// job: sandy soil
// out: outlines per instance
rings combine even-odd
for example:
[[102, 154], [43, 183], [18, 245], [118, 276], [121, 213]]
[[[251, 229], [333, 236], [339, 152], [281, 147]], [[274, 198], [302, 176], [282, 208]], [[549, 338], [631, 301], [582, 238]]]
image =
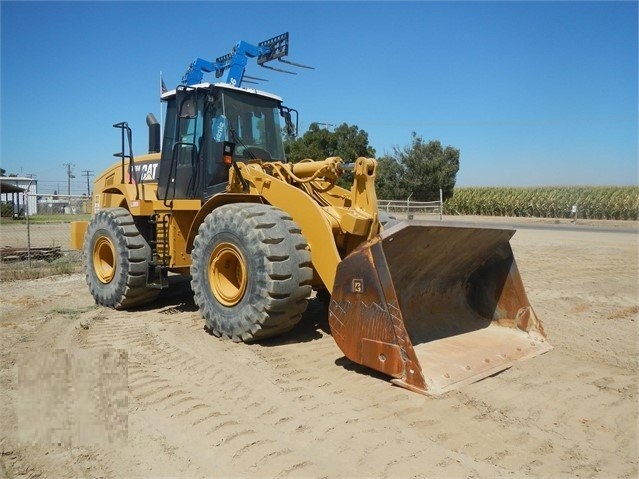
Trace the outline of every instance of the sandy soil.
[[518, 231], [512, 243], [529, 297], [555, 348], [547, 354], [522, 362], [495, 376], [438, 397], [423, 396], [393, 386], [385, 379], [345, 360], [329, 334], [324, 306], [313, 299], [302, 323], [290, 334], [264, 344], [248, 345], [220, 341], [207, 333], [185, 285], [176, 285], [155, 307], [125, 313], [96, 307], [80, 274], [0, 284], [0, 476], [17, 477], [456, 477], [638, 477], [637, 393], [639, 297], [638, 234], [622, 231], [587, 231], [525, 228]]

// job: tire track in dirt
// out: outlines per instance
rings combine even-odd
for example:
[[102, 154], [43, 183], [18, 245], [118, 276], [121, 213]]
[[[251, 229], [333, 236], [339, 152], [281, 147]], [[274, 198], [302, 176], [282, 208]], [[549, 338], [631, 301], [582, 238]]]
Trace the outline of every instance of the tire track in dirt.
[[[411, 413], [418, 417], [423, 417], [426, 398], [395, 387], [384, 377], [347, 361], [329, 335], [324, 333], [310, 341], [302, 341], [309, 333], [293, 331], [293, 338], [272, 341], [266, 345], [252, 345], [252, 350], [278, 373], [277, 384], [292, 397], [305, 421], [304, 426], [297, 426], [294, 414], [273, 425], [300, 436], [300, 441], [319, 444], [324, 452], [336, 458], [343, 457], [344, 451], [348, 451], [348, 461], [339, 465], [340, 476], [368, 476], [401, 475], [409, 471], [436, 474], [433, 464], [423, 464], [424, 448], [441, 461], [467, 465], [470, 469], [458, 470], [460, 475], [466, 475], [469, 470], [481, 471], [494, 477], [502, 476], [503, 472], [498, 468], [477, 463], [462, 452], [455, 452], [441, 446], [426, 435], [418, 434], [403, 418]], [[401, 437], [402, 453], [398, 455], [394, 443], [389, 443], [389, 437]], [[322, 322], [316, 317], [302, 319], [314, 324]], [[323, 313], [316, 310], [309, 313], [315, 316]]]
[[[488, 381], [468, 386], [462, 391], [453, 392], [438, 398], [417, 396], [409, 392], [391, 387], [386, 379], [339, 358], [341, 354], [328, 335], [302, 345], [285, 344], [275, 348], [256, 347], [256, 353], [281, 373], [280, 386], [295, 391], [304, 404], [310, 430], [317, 423], [325, 423], [324, 438], [316, 440], [334, 445], [336, 451], [349, 450], [350, 457], [359, 465], [374, 464], [374, 470], [398, 470], [399, 466], [383, 455], [387, 434], [379, 435], [380, 425], [401, 434], [405, 431], [413, 431], [422, 444], [435, 440], [437, 444], [463, 456], [467, 454], [484, 459], [487, 464], [519, 470], [521, 474], [550, 474], [563, 457], [573, 457], [573, 473], [589, 473], [610, 465], [588, 455], [588, 449], [607, 454], [603, 441], [597, 441], [596, 432], [606, 427], [606, 417], [591, 421], [588, 408], [579, 405], [591, 403], [595, 393], [604, 407], [611, 408], [611, 418], [626, 414], [628, 421], [632, 421], [632, 412], [622, 412], [628, 402], [637, 396], [633, 374], [620, 369], [610, 378], [594, 378], [592, 390], [587, 394], [583, 394], [583, 377], [590, 369], [589, 365], [571, 357], [543, 356], [534, 362], [521, 363]], [[532, 390], [547, 390], [547, 400], [578, 405], [569, 411], [554, 415], [546, 413], [544, 403], [522, 403], [520, 398], [527, 397]], [[368, 426], [361, 441], [354, 440], [358, 433], [345, 441], [340, 439], [354, 417]], [[475, 425], [481, 439], [467, 440], [462, 430], [452, 430], [447, 417], [456, 417], [456, 423]], [[576, 445], [569, 431], [578, 421], [584, 424], [583, 447]], [[554, 380], [566, 367], [582, 377], [573, 384], [569, 381], [558, 383]], [[321, 404], [329, 396], [339, 396], [329, 415], [325, 414]], [[531, 450], [537, 453], [528, 463], [521, 465], [521, 458], [529, 455]], [[411, 464], [411, 448], [407, 446], [408, 456], [402, 464]], [[495, 437], [494, 424], [500, 425], [500, 437]], [[625, 442], [632, 445], [632, 434], [628, 432]], [[449, 463], [449, 456], [441, 458], [442, 463]], [[623, 451], [618, 454], [620, 459], [630, 451]]]
[[[291, 446], [275, 447], [283, 441], [260, 439], [255, 429], [242, 428], [237, 420], [225, 420], [228, 404], [212, 412], [206, 405], [199, 407], [194, 397], [186, 397], [184, 390], [193, 391], [192, 385], [182, 382], [175, 384], [157, 371], [169, 373], [174, 369], [194, 372], [193, 376], [205, 375], [201, 382], [216, 384], [219, 380], [228, 381], [230, 376], [218, 368], [206, 376], [207, 363], [196, 359], [193, 354], [185, 355], [179, 345], [193, 346], [193, 337], [201, 332], [201, 326], [172, 317], [170, 322], [132, 324], [129, 317], [117, 318], [120, 313], [109, 312], [115, 316], [92, 326], [93, 340], [88, 342], [103, 348], [111, 346], [136, 351], [130, 358], [130, 383], [132, 391], [138, 391], [139, 405], [132, 401], [133, 406], [153, 411], [148, 420], [158, 426], [167, 418], [187, 419], [193, 414], [207, 419], [200, 422], [194, 438], [202, 444], [202, 436], [225, 458], [232, 454], [230, 471], [267, 472], [269, 476], [300, 475], [315, 465], [306, 459], [290, 461], [296, 454], [303, 457], [304, 448], [294, 446], [315, 443], [329, 456], [338, 456], [348, 450], [348, 464], [339, 465], [339, 474], [352, 475], [364, 474], [375, 475], [375, 471], [392, 474], [425, 469], [420, 463], [425, 443], [438, 460], [436, 464], [445, 464], [450, 468], [468, 461], [463, 451], [453, 453], [434, 444], [430, 438], [415, 433], [399, 419], [420, 410], [424, 403], [410, 407], [411, 400], [417, 400], [414, 394], [393, 387], [384, 379], [367, 375], [335, 363], [340, 353], [328, 335], [312, 342], [287, 344], [265, 347], [256, 345], [258, 359], [244, 354], [248, 346], [221, 342], [204, 334], [201, 346], [206, 349], [237, 350], [242, 364], [260, 368], [268, 375], [270, 370], [272, 384], [277, 386], [276, 397], [287, 406], [287, 415], [278, 414], [279, 408], [269, 409], [273, 415], [266, 424], [295, 439]], [[245, 379], [230, 384], [229, 389], [222, 391], [226, 399], [235, 400], [239, 390], [242, 399], [248, 399], [250, 391], [241, 391]], [[388, 437], [403, 437], [401, 456], [389, 451]], [[188, 439], [163, 443], [161, 436], [157, 441], [175, 456], [179, 445], [188, 443]], [[163, 430], [186, 429], [184, 422], [168, 421]], [[97, 334], [100, 327], [108, 324], [106, 334]], [[259, 401], [253, 401], [248, 408], [262, 405]], [[243, 422], [251, 421], [251, 416], [244, 416]], [[469, 471], [478, 466], [471, 461]], [[186, 449], [180, 458], [189, 457]], [[491, 471], [493, 476], [499, 475], [496, 469]], [[211, 452], [202, 450], [204, 457]], [[212, 387], [211, 394], [219, 393]], [[368, 392], [363, 399], [362, 391]]]
[[[273, 440], [269, 424], [262, 421], [279, 413], [278, 394], [264, 395], [269, 385], [260, 385], [260, 377], [245, 378], [249, 372], [242, 368], [252, 358], [244, 352], [236, 350], [245, 346], [217, 340], [204, 332], [201, 325], [188, 321], [182, 321], [174, 314], [169, 321], [160, 320], [155, 323], [140, 321], [133, 324], [126, 313], [112, 313], [106, 321], [94, 324], [92, 338], [87, 340], [87, 346], [119, 347], [129, 351], [129, 381], [132, 410], [152, 413], [155, 429], [190, 431], [184, 442], [177, 440], [181, 435], [165, 436], [173, 449], [185, 451], [185, 457], [193, 457], [193, 443], [197, 443], [203, 459], [215, 452], [216, 457], [224, 458], [221, 464], [216, 461], [216, 470], [231, 473], [262, 474], [268, 463], [273, 462], [270, 472], [274, 477], [287, 475], [287, 471], [313, 475], [320, 473], [313, 463], [302, 458], [289, 447], [290, 440], [282, 436]], [[204, 459], [197, 469], [205, 471], [211, 466]], [[271, 384], [274, 393], [282, 393]], [[238, 369], [243, 371], [238, 377]]]
[[[416, 469], [426, 443], [431, 454], [434, 450], [440, 461], [469, 462], [464, 454], [451, 451], [396, 423], [396, 418], [408, 411], [398, 407], [394, 416], [374, 414], [389, 401], [397, 403], [416, 401], [421, 405], [424, 398], [393, 387], [384, 379], [359, 373], [339, 362], [341, 354], [329, 335], [314, 333], [315, 340], [300, 342], [296, 336], [282, 338], [281, 343], [247, 345], [218, 340], [203, 331], [200, 320], [190, 313], [157, 316], [154, 321], [139, 320], [126, 313], [110, 312], [106, 319], [93, 325], [86, 346], [118, 347], [129, 351], [129, 380], [132, 415], [147, 419], [161, 433], [174, 454], [191, 459], [194, 470], [205, 471], [210, 467], [206, 460], [193, 460], [195, 450], [199, 458], [216, 457], [216, 472], [274, 477], [335, 475], [348, 476], [375, 476], [388, 469], [395, 474]], [[389, 433], [404, 436], [403, 451], [399, 458], [394, 448], [388, 448]], [[306, 449], [312, 444], [322, 448], [320, 457]], [[189, 431], [182, 441], [180, 433], [169, 436], [169, 431]], [[488, 468], [491, 475], [501, 475], [500, 469]], [[477, 469], [487, 471], [484, 465], [471, 462]], [[362, 418], [354, 418], [368, 411], [372, 413]], [[377, 401], [370, 402], [371, 391]]]

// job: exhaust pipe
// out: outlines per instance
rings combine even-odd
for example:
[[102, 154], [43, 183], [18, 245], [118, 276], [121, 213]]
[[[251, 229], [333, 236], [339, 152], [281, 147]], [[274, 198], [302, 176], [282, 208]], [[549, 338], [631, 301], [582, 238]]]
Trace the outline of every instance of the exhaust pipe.
[[146, 122], [149, 128], [149, 142], [148, 153], [160, 153], [160, 124], [152, 113], [149, 113], [146, 117]]

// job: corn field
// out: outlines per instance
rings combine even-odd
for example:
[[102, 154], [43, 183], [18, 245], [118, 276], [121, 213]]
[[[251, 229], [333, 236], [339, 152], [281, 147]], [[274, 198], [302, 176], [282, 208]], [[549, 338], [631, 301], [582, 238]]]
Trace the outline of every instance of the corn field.
[[473, 187], [455, 188], [453, 196], [444, 202], [444, 213], [451, 215], [478, 215], [524, 217], [563, 218], [575, 217], [572, 206], [576, 206], [576, 217], [586, 219], [639, 220], [639, 186], [565, 186], [565, 187]]

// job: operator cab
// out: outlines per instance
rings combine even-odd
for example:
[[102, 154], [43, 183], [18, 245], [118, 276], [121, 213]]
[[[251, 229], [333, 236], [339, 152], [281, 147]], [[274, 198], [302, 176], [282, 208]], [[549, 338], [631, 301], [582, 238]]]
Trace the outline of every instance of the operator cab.
[[280, 117], [284, 117], [287, 133], [294, 134], [295, 128], [292, 123], [290, 112], [295, 111], [282, 106], [282, 99], [274, 95], [256, 90], [235, 87], [229, 84], [221, 83], [213, 84], [204, 83], [196, 85], [180, 87], [161, 96], [167, 103], [166, 119], [161, 154], [158, 190], [158, 198], [163, 200], [182, 199], [205, 199], [224, 190], [228, 181], [229, 169], [234, 161], [247, 162], [252, 160], [269, 161], [285, 161], [282, 132]]

